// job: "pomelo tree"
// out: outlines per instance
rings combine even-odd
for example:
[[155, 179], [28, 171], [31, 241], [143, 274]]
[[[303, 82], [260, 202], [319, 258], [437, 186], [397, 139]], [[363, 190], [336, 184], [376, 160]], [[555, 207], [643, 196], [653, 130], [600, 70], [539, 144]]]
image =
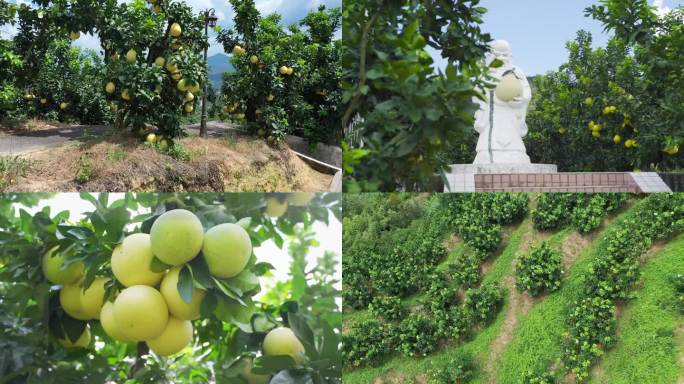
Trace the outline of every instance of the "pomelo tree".
[[244, 125], [251, 131], [265, 138], [271, 143], [281, 142], [287, 134], [293, 133], [302, 136], [310, 142], [338, 143], [340, 136], [338, 125], [340, 116], [338, 105], [341, 99], [339, 84], [341, 69], [339, 62], [340, 42], [334, 39], [340, 27], [340, 8], [327, 9], [323, 6], [311, 12], [297, 24], [285, 27], [279, 14], [261, 15], [257, 9], [254, 0], [229, 0], [236, 14], [234, 26], [229, 29], [218, 29], [217, 40], [231, 57], [235, 71], [225, 74], [221, 92], [225, 112], [244, 119]]
[[592, 48], [591, 34], [580, 31], [576, 40], [568, 43], [569, 59], [556, 71], [535, 79], [536, 94], [533, 99], [528, 117], [529, 134], [527, 140], [533, 161], [558, 164], [562, 171], [630, 171], [636, 169], [650, 169], [665, 170], [682, 168], [684, 137], [684, 117], [681, 106], [684, 102], [682, 76], [684, 65], [680, 59], [684, 42], [684, 8], [680, 7], [661, 17], [656, 14], [654, 9], [646, 0], [606, 0], [586, 9], [586, 15], [603, 23], [614, 35], [605, 47]]
[[[7, 194], [0, 201], [0, 238], [4, 251], [0, 261], [0, 320], [9, 325], [0, 330], [0, 355], [10, 364], [1, 366], [0, 377], [7, 382], [102, 382], [113, 381], [169, 383], [201, 381], [235, 383], [295, 382], [342, 383], [338, 351], [341, 316], [335, 299], [334, 254], [325, 254], [313, 269], [305, 262], [309, 247], [317, 243], [310, 225], [342, 214], [337, 194], [319, 194], [303, 205], [294, 195], [283, 194], [183, 195], [131, 194], [112, 202], [107, 194], [81, 194], [84, 203], [94, 207], [82, 220], [70, 221], [68, 210], [55, 214], [47, 207], [31, 215], [27, 210], [42, 201], [43, 196]], [[273, 272], [273, 266], [257, 260], [250, 246], [248, 262], [230, 278], [214, 272], [206, 255], [198, 249], [181, 249], [195, 255], [172, 266], [158, 259], [155, 238], [161, 235], [151, 229], [160, 221], [172, 224], [163, 230], [176, 234], [166, 242], [179, 248], [186, 240], [184, 226], [197, 220], [204, 231], [197, 236], [211, 236], [211, 228], [230, 226], [231, 231], [248, 234], [230, 241], [207, 244], [207, 250], [226, 265], [243, 256], [230, 253], [234, 242], [248, 242], [255, 248], [269, 240], [281, 248], [289, 238], [292, 263], [288, 281], [280, 283], [257, 300], [253, 297], [262, 289], [260, 278]], [[277, 219], [265, 214], [266, 199], [284, 200], [287, 210]]]
[[[479, 6], [479, 0], [445, 2], [428, 0], [387, 2], [376, 0], [352, 0], [345, 3], [343, 19], [343, 114], [341, 129], [346, 131], [343, 160], [345, 175], [345, 187], [347, 191], [363, 191], [426, 190], [433, 189], [433, 174], [447, 171], [449, 154], [473, 137], [474, 114], [479, 107], [471, 100], [479, 95], [478, 87], [483, 87], [487, 68], [483, 61], [490, 35], [481, 32], [480, 25], [486, 9]], [[444, 71], [436, 69], [434, 60], [426, 50], [433, 47], [449, 64]]]

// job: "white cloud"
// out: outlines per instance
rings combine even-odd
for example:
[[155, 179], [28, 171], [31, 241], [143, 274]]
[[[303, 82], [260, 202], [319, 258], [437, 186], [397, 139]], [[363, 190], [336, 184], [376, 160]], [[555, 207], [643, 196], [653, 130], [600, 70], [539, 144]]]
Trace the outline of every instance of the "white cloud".
[[101, 54], [101, 46], [99, 36], [91, 34], [87, 34], [81, 33], [81, 37], [72, 44], [82, 48], [91, 49]]
[[278, 11], [283, 8], [282, 6], [284, 2], [283, 0], [257, 0], [255, 4], [257, 9], [264, 15], [267, 15], [272, 13]]
[[669, 7], [664, 4], [664, 0], [653, 0], [653, 5], [657, 8], [656, 13], [661, 17], [665, 15], [671, 11]]

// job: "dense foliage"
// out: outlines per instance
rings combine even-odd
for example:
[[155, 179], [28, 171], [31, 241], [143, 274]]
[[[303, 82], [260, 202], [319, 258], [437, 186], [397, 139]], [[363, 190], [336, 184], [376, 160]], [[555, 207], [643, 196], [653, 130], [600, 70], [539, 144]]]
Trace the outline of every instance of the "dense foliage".
[[[267, 199], [291, 199], [286, 195], [241, 194], [189, 195], [126, 194], [124, 198], [112, 201], [103, 193], [96, 197], [85, 193], [80, 195], [84, 204], [92, 204], [92, 210], [79, 220], [70, 220], [69, 211], [53, 212], [48, 206], [31, 215], [28, 210], [41, 203], [42, 195], [3, 195], [0, 201], [0, 242], [4, 247], [0, 259], [0, 322], [5, 325], [0, 330], [1, 376], [4, 382], [123, 382], [168, 383], [207, 381], [245, 384], [243, 371], [253, 365], [253, 374], [274, 375], [273, 382], [300, 380], [317, 383], [341, 383], [341, 371], [338, 348], [341, 317], [335, 298], [338, 293], [334, 288], [335, 255], [327, 253], [319, 259], [315, 267], [307, 266], [306, 257], [310, 247], [317, 243], [310, 227], [315, 220], [327, 221], [331, 214], [340, 215], [336, 195], [319, 195], [306, 206], [291, 203], [286, 214], [275, 220], [263, 212]], [[253, 253], [247, 267], [233, 278], [218, 278], [208, 271], [203, 257], [196, 258], [180, 270], [177, 287], [180, 297], [193, 296], [193, 288], [201, 287], [207, 292], [200, 309], [202, 319], [194, 322], [194, 342], [184, 353], [168, 359], [148, 351], [146, 343], [120, 342], [110, 337], [96, 320], [77, 320], [67, 315], [60, 299], [62, 285], [49, 283], [41, 271], [41, 260], [46, 251], [58, 245], [66, 267], [80, 262], [84, 267], [83, 288], [93, 287], [93, 281], [109, 278], [105, 297], [112, 297], [122, 287], [111, 272], [110, 257], [115, 246], [130, 233], [147, 233], [162, 214], [180, 207], [195, 213], [205, 228], [222, 223], [237, 223], [246, 228], [255, 247], [270, 240], [282, 249], [286, 238], [290, 240], [289, 252], [292, 260], [288, 281], [268, 292], [258, 301], [252, 297], [262, 289], [258, 279], [273, 269], [270, 264], [257, 261]], [[289, 356], [257, 356], [266, 332], [280, 325], [288, 326], [305, 347], [306, 358], [298, 364]], [[74, 340], [88, 326], [96, 342], [86, 343], [87, 348], [64, 348], [63, 338]], [[155, 258], [149, 268], [162, 271], [168, 267]]]
[[282, 142], [287, 134], [297, 134], [312, 143], [319, 142], [338, 145], [341, 134], [339, 129], [341, 92], [339, 85], [341, 70], [339, 61], [340, 41], [334, 38], [340, 27], [341, 12], [339, 8], [327, 9], [323, 6], [311, 12], [297, 24], [286, 27], [282, 24], [280, 15], [276, 13], [265, 16], [260, 15], [253, 0], [230, 0], [236, 14], [234, 27], [219, 31], [217, 41], [222, 44], [226, 53], [232, 53], [231, 61], [236, 71], [225, 74], [221, 92], [225, 112], [244, 117], [245, 127], [251, 131], [267, 138], [270, 143]]
[[533, 225], [535, 229], [544, 230], [559, 229], [570, 225], [579, 232], [583, 234], [589, 233], [597, 229], [607, 214], [620, 208], [627, 200], [629, 195], [621, 193], [586, 194], [582, 193], [552, 193], [540, 195], [537, 201], [537, 206], [532, 212]]
[[650, 247], [655, 240], [662, 239], [684, 230], [684, 197], [677, 194], [653, 194], [637, 204], [620, 224], [603, 237], [597, 256], [584, 279], [584, 298], [575, 304], [570, 314], [563, 358], [566, 369], [574, 374], [579, 382], [583, 382], [588, 379], [591, 366], [616, 339], [614, 313], [616, 300], [625, 300], [631, 297], [630, 291], [639, 277], [640, 258]]
[[429, 378], [429, 384], [456, 384], [467, 383], [473, 374], [474, 368], [473, 358], [469, 355], [460, 353], [455, 356], [450, 358], [446, 364], [436, 366], [431, 374]]
[[[527, 196], [514, 194], [428, 195], [396, 194], [348, 194], [344, 196], [343, 243], [345, 254], [343, 261], [343, 304], [348, 310], [369, 308], [370, 317], [364, 316], [349, 322], [348, 331], [344, 333], [344, 357], [348, 368], [379, 364], [396, 350], [407, 356], [425, 356], [433, 352], [444, 342], [462, 342], [491, 321], [499, 311], [503, 300], [503, 290], [493, 283], [481, 285], [481, 264], [499, 247], [500, 225], [507, 225], [522, 219], [527, 211]], [[473, 237], [463, 238], [466, 247], [463, 252], [458, 252], [441, 268], [436, 268], [446, 255], [446, 239], [452, 234], [473, 233]], [[493, 227], [496, 235], [494, 246], [485, 247], [476, 239], [481, 231], [490, 231], [485, 227]], [[441, 376], [449, 374], [457, 367], [443, 367]], [[377, 345], [370, 345], [366, 337], [383, 341]], [[463, 368], [464, 378], [469, 369]]]
[[[352, 0], [344, 3], [343, 22], [343, 109], [342, 128], [348, 131], [344, 152], [345, 187], [348, 191], [375, 190], [386, 191], [403, 190], [429, 190], [434, 173], [444, 172], [448, 164], [446, 154], [472, 136], [473, 116], [478, 107], [471, 98], [478, 96], [477, 87], [483, 85], [486, 66], [481, 65], [490, 36], [481, 32], [479, 25], [486, 9], [479, 7], [479, 0], [448, 2], [425, 0], [416, 1]], [[437, 70], [427, 48], [436, 49], [448, 63], [445, 73]]]
[[599, 21], [613, 34], [606, 47], [592, 48], [592, 35], [583, 31], [578, 32], [576, 40], [568, 42], [569, 60], [556, 71], [536, 78], [533, 83], [536, 90], [527, 119], [530, 131], [527, 142], [532, 161], [557, 164], [563, 171], [629, 171], [635, 169], [673, 169], [682, 167], [681, 146], [684, 142], [684, 124], [683, 115], [684, 95], [681, 90], [684, 83], [681, 75], [684, 65], [681, 60], [684, 44], [684, 9], [680, 7], [662, 17], [657, 16], [653, 7], [645, 0], [603, 0], [585, 10], [587, 16]]
[[551, 292], [560, 288], [562, 271], [561, 262], [561, 255], [559, 251], [551, 248], [548, 242], [543, 241], [538, 245], [533, 247], [529, 252], [519, 256], [516, 263], [516, 286], [519, 291], [527, 291], [531, 296], [536, 296], [544, 292]]

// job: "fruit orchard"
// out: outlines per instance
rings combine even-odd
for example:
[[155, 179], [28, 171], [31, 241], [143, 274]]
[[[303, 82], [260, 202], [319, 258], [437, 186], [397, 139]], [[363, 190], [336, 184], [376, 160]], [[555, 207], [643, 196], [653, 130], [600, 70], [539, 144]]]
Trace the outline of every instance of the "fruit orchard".
[[234, 72], [225, 74], [221, 90], [223, 112], [239, 118], [250, 131], [266, 138], [271, 143], [282, 142], [286, 134], [297, 134], [312, 143], [319, 142], [338, 145], [340, 137], [339, 121], [340, 117], [339, 105], [341, 98], [339, 83], [341, 69], [339, 61], [340, 41], [334, 38], [340, 27], [341, 12], [339, 8], [326, 9], [323, 5], [315, 11], [311, 11], [297, 24], [285, 28], [278, 13], [261, 16], [253, 0], [229, 0], [235, 12], [235, 25], [229, 29], [219, 29], [217, 39], [223, 46], [225, 52], [232, 55], [231, 62], [235, 68]]
[[576, 40], [568, 42], [569, 60], [556, 71], [535, 79], [537, 94], [533, 100], [528, 117], [529, 134], [527, 144], [533, 161], [555, 163], [564, 171], [630, 171], [636, 169], [674, 170], [682, 167], [680, 147], [684, 142], [682, 79], [681, 73], [684, 68], [680, 59], [684, 42], [684, 8], [675, 9], [660, 18], [646, 0], [607, 0], [586, 9], [586, 15], [602, 23], [606, 29], [614, 33], [606, 47], [592, 48], [592, 35], [583, 31], [578, 32]]
[[599, 382], [622, 383], [646, 382], [675, 384], [681, 380], [681, 336], [677, 330], [684, 322], [681, 312], [681, 282], [684, 211], [684, 194], [656, 194], [646, 197], [622, 194], [392, 194], [346, 194], [343, 199], [343, 269], [344, 330], [343, 334], [344, 382], [364, 383], [377, 381], [443, 383], [532, 383]]
[[[337, 194], [127, 194], [120, 199], [110, 199], [109, 194], [80, 194], [82, 203], [93, 205], [79, 220], [71, 221], [69, 211], [40, 206], [52, 196], [35, 194], [6, 194], [1, 201], [0, 236], [4, 253], [0, 261], [0, 302], [3, 327], [0, 336], [2, 368], [0, 379], [4, 383], [35, 382], [86, 382], [167, 383], [190, 382], [254, 383], [341, 383], [341, 359], [338, 351], [341, 323], [335, 273], [338, 255], [327, 250], [314, 265], [307, 265], [307, 252], [319, 243], [312, 229], [314, 222], [326, 223], [342, 213]], [[287, 279], [262, 292], [262, 281], [276, 272], [271, 264], [258, 260], [253, 251], [269, 240], [281, 249], [287, 242], [291, 261]]]

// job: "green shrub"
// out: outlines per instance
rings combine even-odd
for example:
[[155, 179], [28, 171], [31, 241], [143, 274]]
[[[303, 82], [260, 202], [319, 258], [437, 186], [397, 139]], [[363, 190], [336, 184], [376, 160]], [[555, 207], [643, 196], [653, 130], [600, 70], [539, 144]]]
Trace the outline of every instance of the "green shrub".
[[16, 181], [17, 178], [26, 176], [30, 167], [30, 162], [27, 160], [17, 156], [11, 157], [0, 156], [0, 190], [4, 189]]
[[538, 372], [526, 371], [522, 377], [519, 381], [519, 384], [556, 384], [557, 382], [555, 375], [552, 373], [546, 372], [540, 373]]
[[399, 348], [405, 356], [409, 357], [420, 356], [425, 356], [430, 353], [436, 348], [438, 341], [438, 330], [433, 319], [422, 313], [413, 313], [404, 319], [399, 325], [397, 333], [398, 337], [397, 340]]
[[480, 263], [482, 260], [482, 255], [474, 251], [473, 253], [463, 254], [448, 264], [447, 269], [450, 276], [456, 285], [466, 288], [475, 286], [479, 283], [481, 278], [480, 269]]
[[684, 314], [684, 274], [677, 274], [673, 279], [675, 290], [675, 302], [677, 307], [682, 314]]
[[516, 269], [516, 286], [519, 291], [528, 291], [532, 296], [536, 296], [545, 291], [551, 292], [560, 288], [561, 282], [561, 256], [559, 252], [553, 249], [545, 241], [540, 244], [532, 248], [531, 251], [518, 257]]
[[493, 284], [486, 284], [476, 288], [471, 288], [466, 291], [464, 303], [464, 310], [469, 311], [472, 313], [474, 321], [486, 324], [493, 319], [500, 308], [503, 300], [503, 292], [501, 288]]
[[93, 165], [93, 161], [88, 154], [82, 154], [79, 158], [78, 163], [78, 167], [75, 179], [79, 183], [84, 183], [88, 181], [92, 178]]
[[390, 350], [390, 329], [385, 325], [374, 319], [370, 319], [358, 323], [352, 324], [342, 337], [342, 355], [347, 366], [352, 367], [357, 367], [377, 364], [387, 355]]
[[467, 382], [473, 375], [475, 368], [472, 356], [461, 352], [456, 352], [456, 355], [449, 358], [448, 362], [444, 363], [433, 364], [432, 368], [432, 372], [429, 378], [429, 384], [458, 384]]
[[390, 296], [378, 296], [380, 297], [375, 297], [369, 307], [370, 312], [377, 317], [389, 321], [393, 321], [400, 320], [404, 314], [404, 309], [402, 305], [400, 297]]

